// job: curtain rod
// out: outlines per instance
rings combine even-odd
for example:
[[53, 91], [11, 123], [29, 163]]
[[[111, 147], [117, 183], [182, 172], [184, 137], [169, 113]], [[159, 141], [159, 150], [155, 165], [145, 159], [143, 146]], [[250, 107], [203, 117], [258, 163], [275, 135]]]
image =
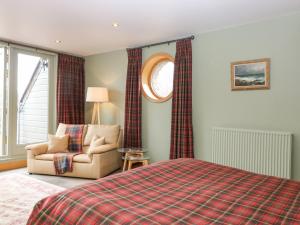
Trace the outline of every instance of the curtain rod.
[[0, 42], [2, 42], [8, 44], [8, 46], [13, 45], [17, 45], [21, 47], [34, 49], [36, 51], [43, 51], [56, 54], [66, 54], [74, 56], [83, 58], [83, 56], [79, 56], [77, 55], [64, 52], [57, 51], [45, 48], [39, 47], [33, 45], [25, 44], [17, 42], [4, 39], [1, 39], [0, 37]]
[[151, 44], [141, 46], [132, 48], [126, 48], [128, 49], [143, 48], [151, 47], [159, 45], [168, 44], [181, 40], [188, 39], [194, 40], [195, 36], [194, 38], [194, 35], [191, 35], [191, 36], [183, 38], [171, 40], [167, 41], [159, 42]]

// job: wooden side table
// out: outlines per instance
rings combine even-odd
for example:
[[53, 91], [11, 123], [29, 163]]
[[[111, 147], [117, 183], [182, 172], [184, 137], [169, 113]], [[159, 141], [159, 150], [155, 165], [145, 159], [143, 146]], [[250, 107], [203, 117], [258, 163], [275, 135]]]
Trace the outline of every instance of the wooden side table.
[[[128, 168], [129, 166], [129, 157], [140, 157], [140, 158], [144, 157], [144, 153], [147, 152], [145, 149], [141, 148], [119, 148], [118, 151], [119, 152], [123, 154], [123, 155], [122, 159], [124, 160], [123, 167], [123, 173], [126, 169], [128, 163]], [[132, 167], [132, 162], [131, 165]], [[147, 162], [148, 164], [148, 161]]]
[[129, 156], [127, 160], [128, 160], [128, 169], [129, 171], [132, 167], [132, 164], [137, 163], [142, 163], [143, 167], [144, 166], [149, 164], [149, 159], [150, 159], [149, 157], [139, 156]]

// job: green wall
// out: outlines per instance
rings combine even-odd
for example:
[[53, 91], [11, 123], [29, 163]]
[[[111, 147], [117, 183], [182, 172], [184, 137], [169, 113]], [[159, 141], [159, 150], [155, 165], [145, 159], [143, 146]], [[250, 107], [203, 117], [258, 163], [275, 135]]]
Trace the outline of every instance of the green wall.
[[[276, 19], [213, 32], [197, 35], [193, 43], [193, 116], [196, 158], [210, 160], [211, 138], [211, 127], [219, 126], [268, 130], [288, 131], [294, 133], [293, 150], [293, 178], [300, 181], [300, 87], [300, 13], [285, 17], [281, 17]], [[108, 87], [110, 91], [111, 103], [102, 104], [102, 123], [118, 123], [123, 125], [124, 104], [127, 63], [127, 55], [125, 50], [113, 52], [86, 57], [86, 86], [98, 86], [102, 85]], [[149, 149], [149, 153], [153, 161], [168, 159], [169, 154], [171, 111], [171, 100], [164, 103], [152, 103], [143, 98], [143, 145]], [[271, 57], [271, 90], [239, 91], [232, 92], [230, 88], [230, 63], [234, 61]], [[143, 60], [147, 59], [150, 55], [159, 52], [166, 52], [175, 55], [175, 44], [143, 49]], [[88, 105], [87, 121], [90, 120], [90, 105]]]

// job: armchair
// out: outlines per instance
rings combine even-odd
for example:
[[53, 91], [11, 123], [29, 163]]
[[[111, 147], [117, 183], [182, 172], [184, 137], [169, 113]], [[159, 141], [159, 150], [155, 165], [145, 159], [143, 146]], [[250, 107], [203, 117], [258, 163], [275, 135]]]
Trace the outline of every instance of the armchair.
[[[118, 125], [86, 125], [83, 140], [83, 153], [73, 157], [73, 171], [61, 175], [64, 176], [78, 177], [96, 179], [103, 177], [116, 170], [121, 167], [121, 159], [120, 154], [117, 150], [122, 144], [122, 131]], [[40, 143], [26, 146], [27, 154], [27, 169], [29, 173], [56, 175], [53, 160], [54, 154], [47, 153], [48, 147], [48, 143]], [[106, 141], [104, 145], [99, 146], [92, 149], [88, 152], [89, 146], [91, 139], [94, 135], [104, 136]], [[64, 132], [64, 124], [60, 124], [57, 130], [56, 134], [59, 135]]]

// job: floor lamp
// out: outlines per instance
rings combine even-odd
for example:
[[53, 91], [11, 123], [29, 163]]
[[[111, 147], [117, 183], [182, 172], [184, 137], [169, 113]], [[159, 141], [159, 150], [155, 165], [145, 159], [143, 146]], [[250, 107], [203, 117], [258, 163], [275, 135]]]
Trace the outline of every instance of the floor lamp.
[[86, 101], [89, 102], [94, 102], [93, 112], [92, 117], [91, 124], [96, 124], [96, 121], [98, 121], [99, 126], [100, 124], [100, 104], [104, 102], [108, 102], [108, 92], [107, 88], [101, 87], [88, 87], [87, 92]]

